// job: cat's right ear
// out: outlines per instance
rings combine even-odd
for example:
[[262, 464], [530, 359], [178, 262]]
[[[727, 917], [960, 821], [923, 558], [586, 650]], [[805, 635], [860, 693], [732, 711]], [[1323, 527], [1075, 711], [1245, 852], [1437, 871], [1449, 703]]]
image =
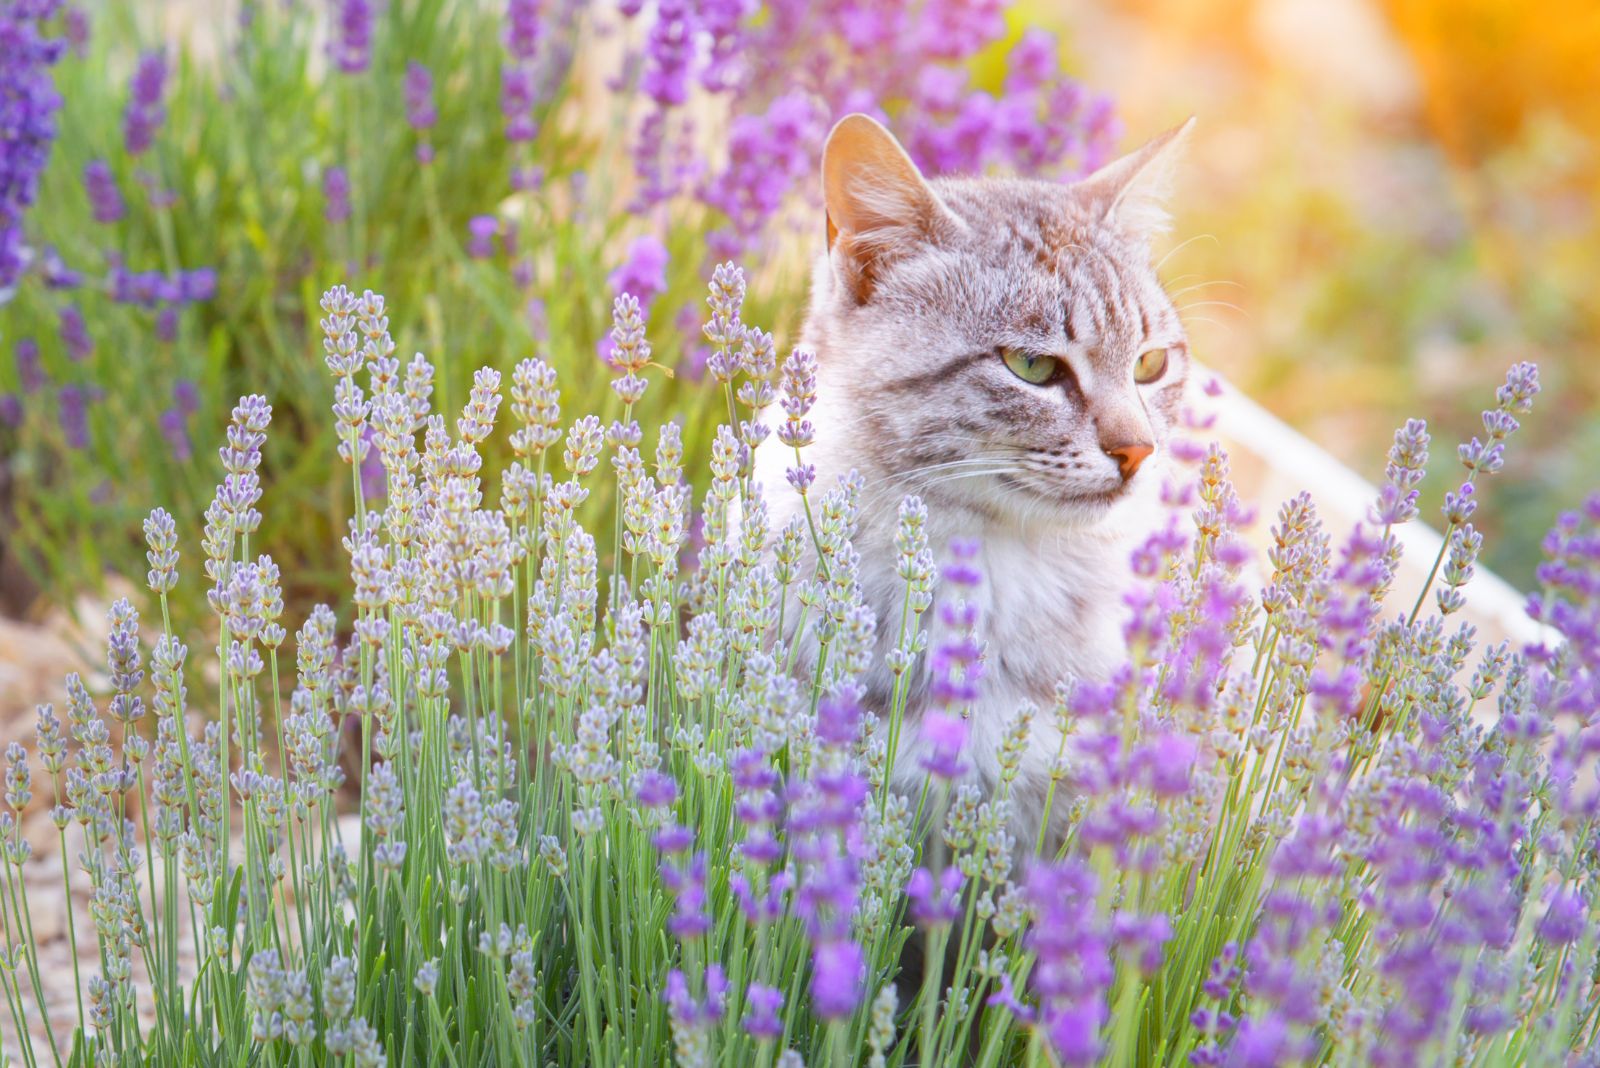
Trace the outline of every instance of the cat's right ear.
[[941, 228], [959, 224], [921, 174], [912, 160], [888, 130], [869, 116], [857, 113], [844, 117], [833, 128], [823, 149], [822, 184], [826, 211], [828, 248], [838, 279], [859, 304], [868, 301], [882, 268], [895, 258], [937, 237]]

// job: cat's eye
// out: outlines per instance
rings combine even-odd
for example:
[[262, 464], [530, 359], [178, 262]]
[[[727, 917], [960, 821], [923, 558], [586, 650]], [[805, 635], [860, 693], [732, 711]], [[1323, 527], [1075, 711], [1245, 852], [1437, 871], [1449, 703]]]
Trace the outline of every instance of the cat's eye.
[[1166, 348], [1158, 348], [1147, 351], [1140, 355], [1135, 363], [1133, 372], [1135, 381], [1142, 384], [1152, 383], [1163, 375], [1168, 365], [1168, 356]]
[[1061, 362], [1054, 357], [1008, 348], [1001, 348], [1002, 359], [1008, 369], [1022, 380], [1031, 384], [1040, 385], [1046, 384], [1060, 377], [1062, 370]]

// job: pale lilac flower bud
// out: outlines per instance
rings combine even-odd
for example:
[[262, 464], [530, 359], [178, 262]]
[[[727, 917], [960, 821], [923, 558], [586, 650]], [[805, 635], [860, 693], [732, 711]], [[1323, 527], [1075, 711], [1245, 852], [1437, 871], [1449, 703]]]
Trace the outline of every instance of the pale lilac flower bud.
[[172, 516], [165, 509], [156, 508], [144, 522], [143, 528], [148, 547], [146, 555], [150, 566], [147, 578], [150, 589], [159, 595], [169, 592], [176, 586], [178, 557], [176, 527]]

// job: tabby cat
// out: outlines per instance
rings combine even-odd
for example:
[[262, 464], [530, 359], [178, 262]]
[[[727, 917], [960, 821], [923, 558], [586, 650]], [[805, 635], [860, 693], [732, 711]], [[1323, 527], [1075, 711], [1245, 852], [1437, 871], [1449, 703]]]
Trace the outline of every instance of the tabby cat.
[[[1121, 635], [1130, 552], [1157, 523], [1166, 445], [1184, 395], [1190, 360], [1183, 325], [1151, 262], [1150, 243], [1168, 221], [1162, 206], [1174, 153], [1193, 119], [1075, 184], [991, 177], [925, 179], [886, 128], [859, 113], [840, 120], [827, 141], [822, 168], [828, 246], [817, 262], [800, 345], [817, 355], [816, 439], [805, 451], [821, 491], [854, 470], [863, 484], [858, 537], [864, 594], [878, 621], [878, 655], [865, 682], [867, 707], [886, 708], [894, 680], [882, 659], [897, 640], [905, 586], [896, 571], [897, 504], [908, 493], [924, 498], [931, 545], [940, 552], [954, 539], [976, 539], [984, 581], [976, 593], [986, 670], [963, 759], [986, 790], [996, 782], [1003, 733], [1023, 700], [1047, 708], [1062, 677], [1101, 678], [1125, 658]], [[1036, 717], [1015, 790], [1018, 845], [1036, 830], [1059, 737], [1047, 716]], [[914, 669], [894, 778], [905, 786], [921, 781], [923, 749], [916, 731], [932, 677], [925, 657]], [[756, 480], [766, 487], [775, 530], [799, 513], [803, 502], [783, 484], [793, 451], [771, 438], [757, 450]], [[801, 634], [802, 660], [816, 655], [815, 635]]]

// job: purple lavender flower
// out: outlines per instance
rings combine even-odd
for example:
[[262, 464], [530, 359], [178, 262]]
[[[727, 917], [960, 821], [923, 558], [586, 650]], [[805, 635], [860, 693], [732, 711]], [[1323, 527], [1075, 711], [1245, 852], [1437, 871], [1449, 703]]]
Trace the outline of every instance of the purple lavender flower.
[[843, 1019], [853, 1015], [864, 994], [865, 960], [861, 946], [852, 939], [842, 938], [824, 941], [816, 945], [813, 956], [813, 968], [810, 987], [813, 1009], [819, 1017], [829, 1020]]
[[648, 314], [649, 304], [667, 287], [665, 274], [669, 259], [667, 249], [658, 238], [647, 234], [636, 238], [630, 243], [624, 262], [608, 276], [608, 283], [615, 294], [629, 294], [637, 299], [644, 314]]
[[494, 239], [500, 230], [498, 220], [493, 215], [478, 215], [470, 219], [468, 224], [469, 236], [466, 253], [473, 258], [480, 259], [492, 257], [494, 253]]
[[686, 852], [693, 844], [693, 832], [680, 824], [668, 824], [657, 832], [653, 839], [653, 843], [659, 851], [670, 855]]
[[75, 362], [83, 362], [93, 354], [94, 346], [81, 312], [73, 305], [62, 306], [59, 313], [59, 331], [62, 342], [70, 359]]
[[57, 250], [51, 246], [45, 246], [40, 259], [40, 273], [47, 288], [58, 290], [77, 288], [83, 282], [82, 273], [68, 267], [61, 258]]
[[156, 320], [156, 333], [159, 340], [170, 343], [176, 340], [179, 322], [178, 311], [176, 307], [170, 305], [159, 309]]
[[701, 0], [696, 9], [697, 29], [709, 42], [705, 64], [700, 73], [700, 82], [710, 92], [721, 92], [736, 87], [744, 72], [740, 62], [744, 57], [742, 24], [758, 7], [754, 0]]
[[347, 74], [359, 74], [367, 70], [370, 63], [375, 10], [373, 0], [334, 0], [333, 23], [328, 47], [329, 53], [339, 70]]
[[48, 383], [48, 376], [41, 364], [39, 346], [33, 338], [25, 337], [18, 340], [14, 349], [14, 363], [19, 384], [25, 394], [37, 393]]
[[407, 66], [404, 82], [404, 93], [407, 121], [412, 129], [420, 132], [431, 129], [437, 121], [437, 112], [433, 101], [434, 79], [427, 66], [412, 60]]
[[784, 1000], [783, 992], [777, 988], [751, 982], [746, 993], [747, 1011], [741, 1022], [746, 1032], [757, 1039], [771, 1040], [781, 1037], [784, 1029], [782, 1021], [778, 1014]]
[[707, 858], [704, 851], [693, 853], [687, 863], [680, 866], [669, 861], [661, 865], [660, 874], [664, 884], [673, 895], [676, 909], [667, 922], [668, 931], [679, 939], [699, 937], [710, 930], [711, 916], [708, 909], [709, 901], [706, 890]]
[[1538, 925], [1538, 934], [1543, 941], [1551, 945], [1564, 945], [1576, 942], [1583, 936], [1588, 927], [1587, 919], [1588, 907], [1578, 892], [1562, 888], [1555, 893]]
[[63, 21], [66, 39], [71, 50], [76, 57], [81, 58], [87, 55], [91, 34], [91, 25], [87, 12], [76, 6], [71, 6], [64, 12]]
[[61, 387], [57, 397], [61, 430], [68, 446], [75, 450], [87, 449], [89, 442], [89, 429], [87, 419], [87, 395], [81, 386], [69, 384]]
[[377, 448], [371, 447], [376, 438], [376, 430], [370, 422], [364, 428], [363, 437], [369, 444], [368, 450], [359, 467], [359, 476], [364, 499], [368, 502], [378, 501], [387, 495], [387, 474], [382, 462], [381, 456]]
[[15, 284], [30, 260], [22, 225], [25, 214], [37, 197], [39, 176], [44, 171], [57, 130], [56, 116], [62, 103], [48, 70], [61, 56], [65, 41], [43, 35], [40, 25], [53, 13], [51, 4], [7, 3], [0, 13], [0, 301]]
[[186, 303], [192, 303], [210, 300], [215, 296], [217, 288], [217, 274], [214, 268], [204, 267], [178, 273], [179, 301]]
[[185, 414], [176, 407], [169, 407], [162, 410], [158, 418], [160, 430], [170, 449], [173, 460], [179, 463], [185, 463], [192, 458], [192, 449], [186, 424]]
[[324, 173], [322, 186], [325, 204], [324, 213], [326, 220], [331, 224], [343, 223], [349, 219], [351, 214], [349, 179], [346, 170], [340, 166], [331, 166]]
[[1418, 487], [1424, 475], [1428, 458], [1429, 437], [1424, 421], [1412, 419], [1396, 432], [1386, 471], [1386, 481], [1375, 509], [1374, 520], [1383, 525], [1404, 523], [1417, 515], [1415, 503], [1419, 495]]
[[1286, 1021], [1275, 1013], [1263, 1017], [1247, 1019], [1241, 1022], [1235, 1039], [1227, 1048], [1227, 1065], [1231, 1068], [1275, 1068], [1288, 1060], [1292, 1049]]
[[718, 259], [734, 259], [752, 247], [792, 190], [814, 172], [814, 150], [823, 138], [827, 116], [813, 97], [803, 91], [793, 91], [776, 98], [762, 115], [740, 114], [733, 120], [728, 139], [728, 160], [726, 168], [706, 181], [699, 192], [702, 201], [726, 215], [730, 224], [710, 235], [711, 254]]
[[945, 633], [932, 654], [932, 695], [938, 707], [925, 713], [920, 732], [925, 751], [922, 760], [923, 767], [937, 778], [954, 779], [967, 770], [961, 755], [970, 729], [964, 711], [976, 698], [982, 674], [981, 652], [976, 639], [977, 610], [959, 591], [976, 588], [982, 577], [974, 563], [979, 549], [976, 542], [963, 540], [951, 543], [952, 559], [943, 572], [944, 581], [957, 599], [942, 602], [938, 612]]
[[847, 748], [855, 742], [860, 730], [862, 710], [853, 693], [825, 697], [819, 703], [817, 712], [816, 735], [824, 744], [838, 748]]
[[1181, 734], [1166, 732], [1147, 740], [1134, 752], [1133, 763], [1142, 772], [1152, 791], [1159, 796], [1180, 796], [1188, 791], [1192, 770], [1198, 755], [1197, 746], [1191, 739]]
[[539, 0], [507, 0], [504, 43], [508, 54], [520, 61], [531, 61], [537, 54], [541, 32], [540, 9]]
[[1109, 950], [1109, 942], [1095, 913], [1096, 878], [1081, 862], [1070, 860], [1053, 865], [1037, 865], [1027, 875], [1026, 890], [1034, 916], [1025, 941], [1037, 958], [1029, 982], [1039, 1001], [1040, 1022], [1059, 1060], [1066, 1065], [1096, 1064], [1101, 1050], [1099, 1031], [1106, 1015], [1105, 994], [1114, 975]]
[[634, 785], [635, 796], [640, 804], [648, 808], [667, 808], [676, 801], [678, 794], [676, 784], [670, 775], [657, 771], [648, 771], [641, 774]]
[[906, 894], [910, 902], [910, 910], [914, 920], [925, 927], [952, 923], [959, 917], [961, 892], [964, 878], [960, 868], [952, 866], [943, 870], [937, 878], [926, 867], [917, 867], [906, 886]]
[[505, 136], [511, 143], [532, 141], [538, 132], [532, 114], [535, 98], [534, 76], [531, 68], [523, 65], [509, 65], [502, 70], [500, 104], [502, 113], [506, 121]]
[[24, 417], [24, 410], [21, 398], [16, 393], [9, 393], [0, 394], [0, 423], [12, 428], [20, 427]]
[[920, 733], [926, 752], [922, 759], [922, 767], [937, 779], [954, 780], [966, 772], [967, 766], [961, 755], [965, 747], [970, 729], [967, 720], [960, 715], [938, 710], [929, 710], [924, 717]]
[[148, 150], [165, 117], [163, 100], [168, 72], [168, 63], [164, 51], [157, 49], [142, 54], [130, 81], [130, 99], [124, 112], [123, 125], [125, 149], [130, 156], [137, 156]]
[[173, 389], [173, 398], [175, 409], [182, 415], [186, 417], [198, 411], [199, 407], [199, 391], [197, 386], [192, 380], [181, 378], [175, 382]]
[[640, 87], [646, 95], [662, 107], [673, 107], [683, 104], [687, 98], [690, 66], [693, 50], [691, 12], [687, 0], [661, 0], [657, 5], [657, 17], [651, 28], [646, 45], [644, 70]]

